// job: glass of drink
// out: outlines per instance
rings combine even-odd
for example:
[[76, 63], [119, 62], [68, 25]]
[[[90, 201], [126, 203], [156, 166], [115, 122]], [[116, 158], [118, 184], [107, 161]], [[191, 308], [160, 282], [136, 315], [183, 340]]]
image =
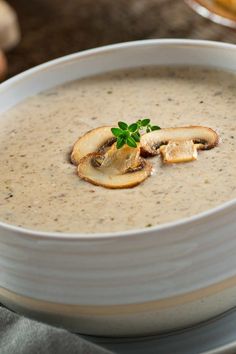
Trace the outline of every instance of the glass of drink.
[[222, 25], [236, 29], [236, 0], [185, 0], [187, 4], [191, 7], [198, 13], [204, 17], [208, 18], [213, 21]]

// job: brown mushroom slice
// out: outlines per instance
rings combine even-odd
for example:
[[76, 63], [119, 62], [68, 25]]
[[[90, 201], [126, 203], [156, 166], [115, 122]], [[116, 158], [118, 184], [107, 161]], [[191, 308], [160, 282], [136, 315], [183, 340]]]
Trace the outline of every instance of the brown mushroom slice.
[[193, 141], [197, 148], [197, 150], [202, 149], [200, 150], [210, 149], [214, 147], [218, 144], [219, 140], [219, 136], [215, 131], [210, 128], [201, 126], [187, 126], [189, 127], [170, 128], [166, 128], [144, 134], [141, 138], [141, 156], [154, 156], [160, 154], [160, 147], [163, 145], [167, 145], [169, 141]]
[[82, 158], [90, 153], [99, 151], [107, 145], [112, 145], [110, 144], [114, 143], [115, 139], [111, 131], [112, 126], [103, 126], [89, 131], [77, 140], [78, 141], [74, 144], [73, 149], [71, 155], [71, 161], [74, 165], [78, 165], [80, 161]]
[[151, 164], [140, 157], [140, 148], [136, 148], [136, 149], [125, 146], [121, 149], [117, 149], [113, 146], [106, 154], [92, 153], [84, 157], [80, 162], [78, 168], [78, 175], [83, 179], [90, 183], [112, 189], [117, 189], [134, 187], [144, 181], [151, 174], [152, 168]]
[[99, 156], [101, 157], [98, 159], [100, 163], [100, 168], [104, 169], [109, 170], [111, 174], [123, 174], [130, 170], [132, 171], [136, 169], [141, 165], [140, 160], [140, 148], [138, 145], [137, 148], [133, 148], [127, 145], [124, 145], [121, 149], [117, 149], [116, 144], [113, 144], [111, 148], [104, 154]]
[[197, 147], [193, 142], [192, 140], [178, 140], [176, 141], [171, 141], [166, 145], [162, 145], [160, 148], [160, 152], [162, 156], [163, 160], [163, 162], [169, 164], [174, 163], [185, 162], [189, 162], [197, 159], [198, 152], [197, 151]]
[[93, 159], [97, 157], [97, 153], [92, 153], [83, 158], [81, 162], [78, 167], [78, 174], [82, 179], [95, 185], [104, 186], [102, 187], [113, 189], [131, 188], [139, 184], [145, 180], [151, 174], [152, 166], [148, 162], [143, 159], [141, 161], [141, 165], [140, 169], [128, 172], [124, 174], [110, 174], [108, 169], [105, 173], [104, 169], [100, 169], [94, 166]]

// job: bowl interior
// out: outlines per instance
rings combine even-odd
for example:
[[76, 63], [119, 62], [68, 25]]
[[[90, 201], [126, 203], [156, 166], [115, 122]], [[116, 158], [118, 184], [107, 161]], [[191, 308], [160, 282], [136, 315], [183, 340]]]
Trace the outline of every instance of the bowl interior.
[[[29, 70], [7, 81], [0, 86], [0, 96], [1, 100], [0, 113], [5, 111], [26, 98], [58, 85], [81, 78], [114, 70], [143, 66], [158, 65], [165, 65], [169, 66], [186, 65], [212, 67], [236, 71], [236, 46], [228, 44], [207, 41], [181, 40], [147, 40], [120, 44], [94, 49], [60, 58]], [[190, 222], [198, 218], [205, 217], [211, 213], [226, 207], [233, 202], [228, 202], [221, 206], [207, 211], [192, 217], [165, 224], [151, 228], [156, 230], [168, 227], [172, 227], [185, 222]], [[69, 237], [65, 234], [53, 233], [46, 233], [29, 230], [29, 233], [37, 235], [57, 235], [61, 237]], [[22, 231], [22, 229], [2, 223], [0, 223], [2, 227], [10, 227], [15, 231]], [[121, 232], [119, 235], [136, 233], [140, 230]], [[95, 234], [100, 237], [105, 234]]]

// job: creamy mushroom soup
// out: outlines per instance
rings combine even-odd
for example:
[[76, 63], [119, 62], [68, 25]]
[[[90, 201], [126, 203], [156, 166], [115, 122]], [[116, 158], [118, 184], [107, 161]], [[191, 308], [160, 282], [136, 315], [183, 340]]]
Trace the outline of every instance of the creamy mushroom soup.
[[[1, 116], [0, 125], [1, 166], [0, 183], [0, 221], [28, 228], [47, 231], [92, 233], [117, 231], [144, 228], [176, 220], [199, 213], [236, 197], [236, 160], [235, 156], [236, 144], [236, 77], [233, 73], [199, 68], [142, 68], [134, 70], [121, 71], [76, 81], [29, 98]], [[133, 188], [112, 190], [90, 184], [79, 178], [69, 158], [73, 144], [77, 139], [89, 130], [104, 125], [115, 125], [121, 120], [130, 123], [144, 117], [150, 118], [153, 123], [163, 128], [196, 125], [206, 126], [216, 130], [220, 137], [220, 144], [211, 150], [200, 151], [196, 161], [185, 163], [164, 165], [159, 156], [148, 159], [154, 168], [152, 175], [144, 182]]]

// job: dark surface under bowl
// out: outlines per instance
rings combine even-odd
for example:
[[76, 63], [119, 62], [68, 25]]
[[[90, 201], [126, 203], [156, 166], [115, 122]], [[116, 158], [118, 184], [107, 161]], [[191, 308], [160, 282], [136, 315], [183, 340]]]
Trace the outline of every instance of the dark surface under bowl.
[[190, 38], [215, 40], [236, 43], [236, 32], [213, 23], [201, 17], [188, 7], [183, 0], [118, 0], [114, 1], [108, 0], [71, 0], [67, 1], [61, 0], [8, 0], [18, 13], [22, 34], [22, 39], [18, 47], [8, 53], [9, 67], [9, 77], [22, 71], [51, 59], [82, 50], [103, 45], [125, 41], [154, 38]]

